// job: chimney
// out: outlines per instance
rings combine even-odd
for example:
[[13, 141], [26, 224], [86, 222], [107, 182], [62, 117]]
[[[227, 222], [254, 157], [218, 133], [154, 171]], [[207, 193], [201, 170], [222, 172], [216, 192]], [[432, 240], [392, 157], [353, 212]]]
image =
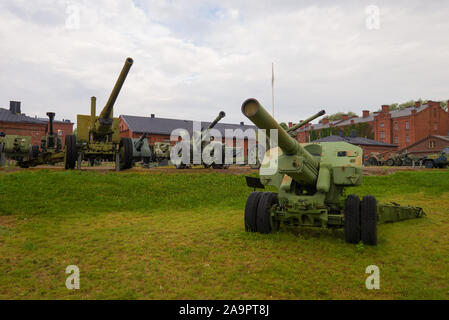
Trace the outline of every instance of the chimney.
[[415, 107], [417, 108], [421, 106], [421, 102], [420, 101], [416, 101], [415, 103]]
[[368, 110], [363, 110], [363, 118], [366, 118], [370, 116], [370, 111]]
[[382, 112], [389, 112], [390, 106], [388, 105], [382, 105]]
[[329, 119], [328, 118], [324, 118], [323, 120], [322, 118], [322, 124], [328, 124], [329, 123]]
[[10, 112], [14, 114], [21, 114], [21, 102], [17, 101], [10, 101]]
[[243, 126], [246, 124], [244, 122], [240, 122], [240, 125]]
[[342, 115], [342, 120], [345, 121], [349, 119], [349, 116], [347, 115]]
[[155, 114], [151, 114], [151, 118], [154, 119], [155, 118]]
[[291, 122], [289, 122], [288, 125], [289, 128], [293, 127], [293, 123]]
[[416, 109], [412, 109], [414, 110], [411, 110], [412, 115], [415, 115], [417, 113]]

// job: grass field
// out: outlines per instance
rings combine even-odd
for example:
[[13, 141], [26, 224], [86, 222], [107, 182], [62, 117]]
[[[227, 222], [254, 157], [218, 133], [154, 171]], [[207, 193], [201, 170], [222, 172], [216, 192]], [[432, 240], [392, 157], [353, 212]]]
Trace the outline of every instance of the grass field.
[[[365, 184], [346, 193], [372, 194], [382, 201], [391, 201], [423, 207], [428, 215], [422, 219], [379, 226], [379, 247], [346, 244], [343, 239], [343, 232], [317, 229], [283, 228], [278, 234], [266, 235], [244, 233], [243, 210], [250, 190], [245, 186], [244, 176], [219, 174], [153, 174], [37, 171], [32, 172], [0, 173], [0, 299], [300, 299], [449, 299], [449, 172], [401, 172], [393, 175], [365, 177]], [[69, 291], [65, 286], [67, 265], [78, 265], [81, 273], [81, 290]], [[365, 268], [376, 264], [380, 269], [380, 290], [367, 290]]]

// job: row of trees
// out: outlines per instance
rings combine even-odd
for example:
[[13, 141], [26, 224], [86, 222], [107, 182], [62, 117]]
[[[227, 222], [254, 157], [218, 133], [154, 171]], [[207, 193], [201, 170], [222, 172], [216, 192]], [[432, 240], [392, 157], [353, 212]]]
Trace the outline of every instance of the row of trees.
[[348, 126], [344, 127], [332, 127], [326, 128], [319, 130], [312, 130], [310, 133], [310, 141], [312, 141], [333, 135], [333, 136], [337, 136], [341, 135], [346, 136], [350, 136], [352, 132], [355, 132], [358, 137], [363, 137], [371, 139], [374, 139], [374, 133], [371, 126], [367, 123], [359, 123]]

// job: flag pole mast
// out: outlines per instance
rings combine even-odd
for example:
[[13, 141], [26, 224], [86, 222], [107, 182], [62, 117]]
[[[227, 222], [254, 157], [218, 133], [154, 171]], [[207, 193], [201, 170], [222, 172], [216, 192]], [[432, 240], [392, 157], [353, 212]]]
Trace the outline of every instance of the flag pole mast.
[[275, 79], [274, 74], [274, 63], [272, 63], [272, 114], [274, 118], [275, 116], [275, 105], [274, 88], [274, 83]]

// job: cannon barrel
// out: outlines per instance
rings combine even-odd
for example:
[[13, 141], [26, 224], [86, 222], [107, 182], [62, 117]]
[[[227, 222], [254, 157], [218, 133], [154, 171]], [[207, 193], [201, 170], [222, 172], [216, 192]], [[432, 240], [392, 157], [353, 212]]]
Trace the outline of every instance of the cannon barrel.
[[113, 108], [117, 98], [125, 81], [128, 74], [133, 63], [134, 62], [132, 58], [127, 58], [118, 79], [105, 106], [102, 111], [99, 117], [99, 118], [103, 119], [112, 118], [113, 114]]
[[55, 116], [55, 113], [51, 112], [48, 112], [47, 115], [49, 118], [49, 125], [48, 129], [49, 131], [49, 135], [52, 136], [54, 135], [54, 129], [53, 124]]
[[212, 122], [208, 128], [208, 130], [213, 129], [218, 123], [220, 121], [226, 116], [226, 113], [223, 111], [221, 111], [216, 119]]
[[290, 128], [289, 128], [287, 132], [290, 134], [299, 129], [308, 123], [322, 116], [326, 113], [324, 109], [313, 116], [305, 120]]
[[317, 160], [307, 151], [304, 148], [298, 141], [291, 137], [261, 105], [256, 99], [247, 99], [242, 106], [242, 113], [260, 129], [264, 129], [267, 130], [267, 136], [270, 137], [270, 129], [278, 129], [278, 144], [285, 154], [290, 155], [302, 155], [311, 166], [318, 168], [319, 164]]
[[134, 145], [136, 150], [138, 151], [142, 151], [141, 150], [144, 144], [144, 140], [146, 139], [147, 135], [147, 133], [145, 133], [139, 138], [140, 139], [136, 141]]

